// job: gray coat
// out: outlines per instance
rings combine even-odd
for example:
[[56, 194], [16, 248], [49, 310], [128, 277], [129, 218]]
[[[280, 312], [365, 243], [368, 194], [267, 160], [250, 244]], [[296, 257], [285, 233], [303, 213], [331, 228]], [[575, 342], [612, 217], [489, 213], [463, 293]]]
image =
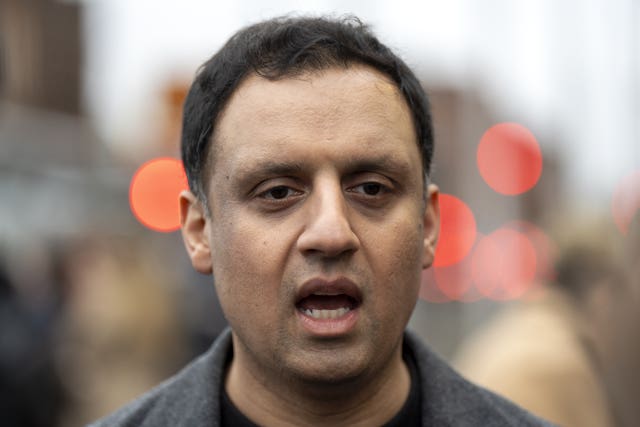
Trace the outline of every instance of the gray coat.
[[[225, 363], [231, 351], [231, 334], [228, 328], [218, 337], [209, 350], [173, 377], [113, 414], [90, 425], [90, 427], [173, 427], [220, 426], [220, 393]], [[508, 401], [463, 379], [424, 345], [415, 334], [407, 331], [405, 335], [405, 351], [411, 351], [417, 364], [421, 389], [423, 421], [423, 426], [484, 426], [550, 426], [552, 425], [535, 417]]]

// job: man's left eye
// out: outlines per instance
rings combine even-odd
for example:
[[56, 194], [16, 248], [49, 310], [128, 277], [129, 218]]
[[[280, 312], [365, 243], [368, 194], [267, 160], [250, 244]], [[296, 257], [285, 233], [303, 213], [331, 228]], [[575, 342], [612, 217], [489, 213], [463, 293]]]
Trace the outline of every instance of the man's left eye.
[[372, 182], [368, 183], [362, 184], [363, 192], [368, 195], [375, 195], [379, 194], [382, 190], [382, 185], [378, 183]]
[[355, 193], [356, 192], [361, 193], [367, 196], [375, 196], [379, 195], [385, 191], [385, 186], [377, 182], [366, 182], [353, 187]]

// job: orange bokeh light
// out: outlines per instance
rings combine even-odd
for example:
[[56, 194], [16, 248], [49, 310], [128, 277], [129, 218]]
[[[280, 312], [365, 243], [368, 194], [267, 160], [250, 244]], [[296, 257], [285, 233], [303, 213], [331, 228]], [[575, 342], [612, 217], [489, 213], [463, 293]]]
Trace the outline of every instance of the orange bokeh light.
[[503, 227], [479, 240], [472, 256], [472, 273], [475, 285], [478, 291], [489, 299], [502, 300], [507, 300], [519, 298], [529, 289], [534, 282], [537, 262], [536, 250], [526, 235], [510, 228]]
[[617, 185], [613, 195], [611, 209], [614, 221], [619, 231], [625, 236], [628, 232], [630, 224], [635, 215], [640, 209], [640, 170], [637, 170], [624, 177]]
[[132, 211], [140, 223], [153, 230], [163, 232], [169, 232], [177, 230], [180, 226], [180, 217], [178, 197], [181, 191], [188, 188], [186, 176], [181, 160], [172, 158], [157, 158], [143, 164], [134, 174], [130, 185], [129, 200]]
[[501, 123], [493, 126], [486, 131], [480, 141], [477, 151], [477, 164], [480, 174], [488, 185], [496, 192], [506, 195], [515, 195], [523, 193], [534, 187], [540, 178], [542, 171], [542, 155], [538, 142], [532, 133], [526, 128], [516, 123]]
[[476, 238], [476, 222], [472, 211], [463, 201], [451, 195], [445, 194], [440, 194], [439, 202], [440, 206], [440, 235], [435, 254], [434, 267], [443, 267], [452, 265], [460, 261], [470, 252]]

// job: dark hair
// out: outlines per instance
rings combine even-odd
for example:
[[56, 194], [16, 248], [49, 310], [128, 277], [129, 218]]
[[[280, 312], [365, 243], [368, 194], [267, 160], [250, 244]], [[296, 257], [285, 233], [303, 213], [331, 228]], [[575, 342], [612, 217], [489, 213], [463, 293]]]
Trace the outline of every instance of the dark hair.
[[217, 118], [233, 92], [248, 75], [254, 73], [270, 80], [275, 80], [309, 71], [360, 64], [369, 66], [390, 77], [404, 97], [412, 113], [425, 176], [429, 177], [433, 146], [433, 134], [428, 99], [417, 78], [407, 65], [388, 48], [377, 40], [370, 30], [355, 17], [340, 18], [280, 17], [255, 24], [241, 30], [231, 37], [223, 47], [200, 68], [186, 98], [184, 109], [181, 151], [190, 188], [201, 201], [206, 202], [206, 177], [204, 173], [207, 168], [211, 142]]
[[620, 267], [615, 257], [615, 255], [610, 248], [584, 244], [577, 244], [564, 250], [556, 264], [556, 269], [557, 275], [556, 280], [552, 284], [565, 291], [573, 297], [579, 300], [587, 294], [604, 280], [609, 280], [617, 283], [620, 278]]

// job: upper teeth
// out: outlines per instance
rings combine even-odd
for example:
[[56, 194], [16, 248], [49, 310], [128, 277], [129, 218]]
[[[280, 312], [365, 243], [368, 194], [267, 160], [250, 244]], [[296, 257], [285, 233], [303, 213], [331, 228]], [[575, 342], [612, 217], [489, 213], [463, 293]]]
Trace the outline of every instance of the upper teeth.
[[307, 315], [314, 318], [323, 319], [332, 319], [340, 317], [350, 311], [350, 308], [346, 307], [341, 308], [329, 310], [321, 309], [303, 309], [303, 312]]

